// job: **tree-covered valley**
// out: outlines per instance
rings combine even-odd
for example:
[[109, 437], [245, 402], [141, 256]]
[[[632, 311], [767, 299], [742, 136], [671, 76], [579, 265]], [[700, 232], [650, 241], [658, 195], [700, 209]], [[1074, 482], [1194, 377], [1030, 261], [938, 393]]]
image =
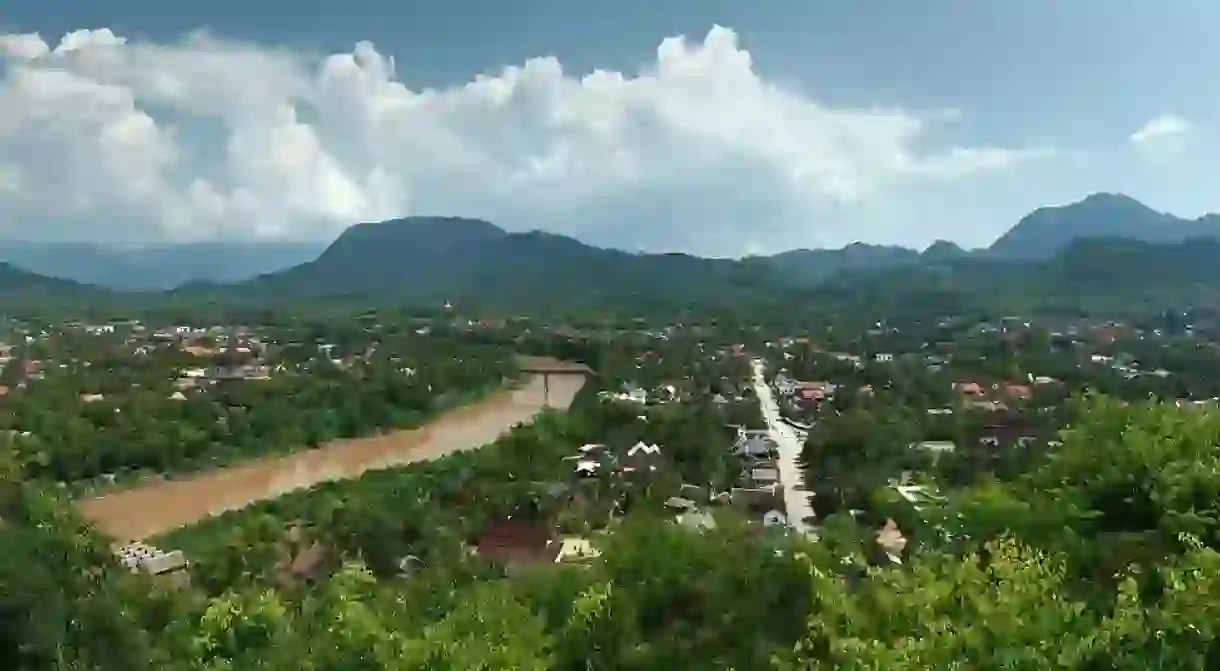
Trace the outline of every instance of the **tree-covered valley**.
[[[141, 541], [187, 560], [172, 578], [116, 556], [112, 541], [80, 519], [71, 496], [20, 431], [4, 441], [0, 505], [0, 661], [12, 669], [443, 669], [1207, 668], [1214, 662], [1217, 555], [1220, 417], [1210, 402], [1214, 327], [1202, 319], [1139, 323], [969, 318], [895, 321], [853, 331], [843, 324], [798, 332], [710, 319], [701, 324], [567, 324], [414, 318], [408, 330], [388, 313], [347, 331], [316, 333], [303, 324], [282, 341], [333, 359], [412, 364], [416, 377], [458, 385], [512, 376], [510, 352], [585, 362], [593, 374], [568, 408], [549, 409], [486, 447], [289, 493]], [[786, 465], [765, 453], [772, 427], [762, 414], [750, 362], [758, 358], [786, 422], [801, 428], [803, 481], [816, 515], [811, 533], [794, 532], [767, 472]], [[38, 360], [94, 360], [110, 350], [95, 346], [135, 335], [49, 331]], [[3, 405], [73, 397], [84, 388], [40, 393], [66, 383], [51, 375], [15, 379]], [[335, 370], [300, 372], [302, 386], [281, 385], [273, 378], [256, 408], [337, 382]], [[368, 369], [338, 399], [386, 398], [385, 379]], [[145, 422], [181, 422], [170, 406], [151, 404]], [[152, 365], [125, 383], [156, 388]], [[87, 392], [119, 395], [112, 373]], [[105, 433], [77, 434], [81, 447], [106, 445]], [[398, 350], [387, 332], [422, 341]], [[229, 380], [233, 392], [268, 380]], [[308, 418], [317, 412], [303, 400], [289, 404]], [[367, 401], [349, 411], [377, 416]], [[385, 350], [364, 359], [371, 339]], [[271, 454], [294, 441], [269, 441]]]

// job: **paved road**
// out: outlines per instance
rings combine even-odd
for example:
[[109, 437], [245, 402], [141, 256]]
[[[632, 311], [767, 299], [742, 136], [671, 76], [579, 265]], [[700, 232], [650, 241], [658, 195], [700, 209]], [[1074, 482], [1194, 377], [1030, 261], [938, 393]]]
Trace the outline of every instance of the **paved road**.
[[780, 479], [784, 487], [784, 493], [786, 512], [790, 525], [802, 533], [812, 533], [812, 528], [808, 521], [813, 518], [813, 512], [808, 493], [804, 491], [803, 474], [798, 465], [799, 457], [803, 442], [798, 436], [797, 430], [782, 421], [774, 395], [765, 378], [763, 360], [754, 358], [753, 363], [754, 385], [761, 409], [772, 438], [778, 446]]

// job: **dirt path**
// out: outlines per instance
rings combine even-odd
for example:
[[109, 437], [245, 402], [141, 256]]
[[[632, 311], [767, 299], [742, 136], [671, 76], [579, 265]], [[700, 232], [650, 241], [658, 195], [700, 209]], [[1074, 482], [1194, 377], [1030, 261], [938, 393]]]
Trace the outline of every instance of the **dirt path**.
[[[242, 463], [178, 480], [154, 482], [95, 498], [76, 501], [80, 512], [103, 531], [121, 541], [144, 539], [228, 511], [327, 481], [355, 478], [367, 471], [403, 465], [485, 445], [516, 424], [529, 421], [544, 407], [543, 377], [534, 376], [521, 389], [501, 391], [477, 403], [448, 412], [423, 427], [372, 437], [337, 441], [317, 449]], [[550, 380], [549, 406], [566, 409], [585, 382], [580, 375], [552, 375]]]

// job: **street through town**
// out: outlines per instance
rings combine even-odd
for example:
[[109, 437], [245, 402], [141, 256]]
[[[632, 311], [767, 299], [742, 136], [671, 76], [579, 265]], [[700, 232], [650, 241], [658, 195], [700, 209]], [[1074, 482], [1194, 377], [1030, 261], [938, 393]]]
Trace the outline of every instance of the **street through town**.
[[801, 533], [809, 533], [813, 530], [810, 521], [814, 515], [808, 493], [804, 491], [802, 471], [799, 466], [799, 458], [803, 441], [797, 436], [797, 430], [782, 420], [777, 402], [772, 391], [765, 378], [765, 368], [762, 359], [753, 359], [754, 388], [771, 437], [778, 446], [779, 458], [778, 465], [781, 483], [784, 487], [785, 513], [791, 526]]

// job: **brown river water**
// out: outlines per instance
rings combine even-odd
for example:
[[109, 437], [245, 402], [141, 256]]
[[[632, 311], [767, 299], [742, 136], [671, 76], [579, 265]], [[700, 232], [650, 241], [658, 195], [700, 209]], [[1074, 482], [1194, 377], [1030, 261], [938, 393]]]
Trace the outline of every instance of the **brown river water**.
[[543, 376], [531, 376], [520, 389], [501, 391], [471, 405], [451, 410], [420, 428], [334, 442], [321, 447], [292, 454], [248, 461], [176, 480], [159, 480], [94, 498], [77, 500], [77, 506], [83, 515], [105, 533], [122, 542], [148, 538], [218, 514], [328, 481], [356, 478], [369, 470], [390, 468], [479, 447], [492, 442], [516, 424], [531, 421], [549, 399], [550, 408], [566, 409], [586, 381], [582, 375], [550, 375], [549, 398], [545, 400]]

